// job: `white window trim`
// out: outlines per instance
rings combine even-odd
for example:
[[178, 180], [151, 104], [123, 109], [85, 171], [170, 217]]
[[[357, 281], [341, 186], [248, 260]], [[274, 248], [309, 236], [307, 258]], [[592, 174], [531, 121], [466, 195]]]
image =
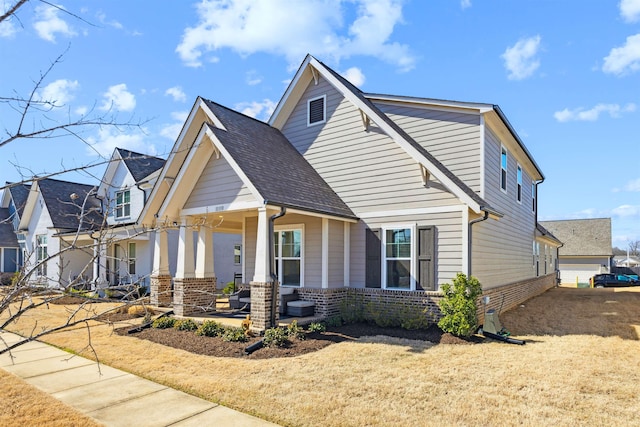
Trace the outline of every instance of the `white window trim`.
[[[114, 214], [114, 218], [119, 219], [131, 218], [131, 192], [129, 188], [125, 189], [119, 190], [115, 192]], [[129, 202], [124, 203], [124, 195], [127, 191], [129, 194]], [[123, 203], [119, 205], [117, 201], [118, 201], [118, 194], [122, 194]], [[118, 207], [122, 205], [122, 211], [123, 215], [118, 216]], [[129, 214], [125, 215], [125, 207], [127, 204], [129, 207]]]
[[[508, 161], [509, 153], [507, 149], [504, 145], [501, 145], [501, 149], [499, 159], [500, 170], [499, 181], [499, 185], [500, 189], [503, 193], [507, 194], [508, 184]], [[502, 166], [502, 154], [504, 150], [506, 158], [506, 164], [504, 169], [505, 175], [504, 187], [503, 189], [502, 174], [503, 169]]]
[[[317, 97], [311, 98], [307, 101], [307, 127], [309, 127], [325, 123], [326, 121], [326, 95], [322, 95]], [[323, 99], [323, 120], [312, 123], [310, 123], [310, 104], [314, 101], [319, 99]]]
[[[36, 242], [35, 246], [36, 250], [36, 265], [48, 258], [48, 234], [36, 234]], [[43, 262], [42, 264], [37, 267], [36, 276], [43, 277], [47, 276], [48, 272], [48, 267], [47, 262]], [[44, 236], [47, 242], [43, 245], [40, 244], [37, 238], [42, 236]], [[40, 259], [41, 248], [45, 249], [44, 253], [46, 254]]]
[[[242, 265], [243, 254], [242, 251], [243, 246], [240, 242], [240, 244], [237, 243], [233, 245], [233, 250], [234, 264], [235, 266], [239, 266]], [[239, 251], [240, 262], [236, 263], [235, 260], [235, 252], [238, 247]]]
[[[301, 230], [301, 239], [300, 262], [300, 285], [298, 286], [286, 285], [282, 284], [281, 275], [283, 271], [282, 268], [278, 268], [278, 281], [282, 287], [299, 288], [304, 288], [305, 255], [305, 229], [304, 224], [282, 224], [284, 225], [274, 226], [274, 232], [289, 231]], [[278, 254], [274, 253], [274, 257], [276, 260], [279, 258]], [[283, 245], [279, 245], [280, 252]], [[275, 246], [275, 240], [274, 243]]]
[[[522, 204], [523, 194], [523, 190], [524, 172], [521, 165], [517, 162], [516, 175], [516, 201], [520, 204]], [[518, 181], [518, 170], [520, 173], [520, 178]]]
[[[381, 253], [382, 275], [381, 279], [383, 289], [402, 291], [416, 291], [417, 263], [417, 255], [416, 250], [417, 246], [417, 227], [416, 223], [404, 224], [386, 224], [381, 227], [381, 245], [382, 243]], [[410, 264], [410, 287], [408, 288], [387, 287], [387, 267], [386, 244], [386, 231], [394, 229], [410, 229], [411, 233]]]

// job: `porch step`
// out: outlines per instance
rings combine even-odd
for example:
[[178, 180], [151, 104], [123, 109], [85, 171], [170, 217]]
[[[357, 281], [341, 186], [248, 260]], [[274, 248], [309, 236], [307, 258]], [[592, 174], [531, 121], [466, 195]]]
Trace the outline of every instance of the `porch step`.
[[287, 314], [291, 316], [306, 317], [313, 316], [315, 309], [315, 303], [311, 301], [298, 300], [294, 300], [287, 303]]

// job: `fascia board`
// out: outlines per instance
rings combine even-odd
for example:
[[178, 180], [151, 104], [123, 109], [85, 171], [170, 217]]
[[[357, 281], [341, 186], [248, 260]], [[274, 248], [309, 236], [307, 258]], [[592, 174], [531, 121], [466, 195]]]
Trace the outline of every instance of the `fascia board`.
[[37, 180], [31, 187], [25, 206], [22, 217], [20, 218], [20, 222], [18, 228], [20, 230], [27, 230], [36, 204], [40, 193], [39, 188]]
[[411, 157], [418, 163], [428, 169], [430, 173], [464, 203], [477, 213], [483, 210], [479, 204], [463, 191], [441, 171], [421, 154], [395, 130], [384, 121], [379, 115], [348, 89], [330, 73], [326, 71], [323, 65], [313, 58], [310, 61], [310, 65], [317, 69], [322, 75], [326, 79], [346, 98], [369, 117]]
[[457, 110], [455, 111], [468, 110], [468, 114], [481, 114], [493, 110], [493, 105], [491, 104], [475, 103], [436, 99], [404, 96], [400, 96], [381, 94], [376, 94], [364, 93], [363, 95], [370, 100], [396, 104], [400, 103], [407, 104], [416, 104], [424, 106], [427, 108], [442, 109], [446, 111]]

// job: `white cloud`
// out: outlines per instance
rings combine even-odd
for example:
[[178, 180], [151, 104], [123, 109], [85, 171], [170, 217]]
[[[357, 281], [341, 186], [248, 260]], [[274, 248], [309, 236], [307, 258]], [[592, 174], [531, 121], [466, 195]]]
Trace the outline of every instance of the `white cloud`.
[[188, 110], [181, 112], [172, 112], [171, 115], [175, 122], [170, 124], [167, 124], [162, 127], [160, 131], [160, 135], [173, 141], [176, 140], [189, 114]]
[[640, 0], [621, 0], [619, 4], [620, 12], [622, 16], [625, 21], [630, 23], [638, 21], [640, 17]]
[[356, 87], [360, 87], [364, 84], [366, 80], [365, 76], [359, 68], [355, 67], [351, 67], [341, 74], [350, 82]]
[[[403, 0], [308, 0], [303, 2], [296, 0], [237, 0], [215, 1], [205, 0], [197, 5], [198, 21], [196, 26], [186, 28], [176, 51], [187, 66], [200, 67], [204, 61], [219, 60], [213, 53], [224, 48], [228, 48], [242, 55], [264, 52], [284, 56], [293, 68], [308, 53], [337, 62], [353, 55], [375, 56], [395, 65], [404, 71], [414, 67], [415, 59], [408, 46], [390, 41], [395, 25], [402, 23], [402, 12]], [[351, 16], [356, 16], [353, 21], [347, 22]]]
[[537, 55], [540, 48], [541, 37], [538, 34], [537, 36], [519, 40], [516, 44], [508, 48], [501, 56], [505, 63], [505, 67], [509, 73], [507, 77], [511, 80], [521, 80], [531, 76], [540, 65]]
[[75, 79], [74, 81], [63, 79], [59, 79], [49, 84], [43, 88], [41, 93], [37, 94], [36, 97], [39, 101], [46, 102], [55, 107], [60, 107], [68, 104], [74, 97], [73, 92], [79, 88], [79, 83]]
[[172, 97], [174, 101], [179, 102], [186, 102], [187, 98], [187, 97], [183, 90], [181, 86], [175, 86], [170, 88], [165, 91], [165, 95], [170, 96]]
[[611, 212], [612, 216], [619, 217], [626, 217], [624, 218], [633, 217], [640, 217], [640, 206], [626, 205], [622, 205], [613, 209]]
[[74, 110], [75, 114], [79, 115], [80, 116], [85, 116], [89, 110], [88, 111], [88, 107], [84, 106], [80, 106]]
[[96, 15], [101, 24], [113, 27], [114, 28], [120, 30], [124, 29], [124, 26], [119, 22], [115, 20], [109, 20], [108, 21], [107, 16], [104, 12], [100, 11]]
[[[10, 38], [14, 36], [17, 31], [17, 29], [13, 22], [14, 19], [12, 15], [0, 23], [0, 37], [6, 38]], [[7, 12], [7, 11], [12, 5], [7, 2], [3, 2], [0, 5], [0, 11], [3, 14]]]
[[263, 79], [263, 77], [257, 74], [256, 70], [252, 70], [246, 73], [246, 81], [248, 85], [253, 86], [261, 83]]
[[266, 121], [270, 117], [274, 110], [277, 104], [275, 102], [268, 99], [264, 99], [261, 103], [257, 101], [240, 103], [236, 104], [234, 108], [244, 114], [251, 117], [256, 118], [260, 120]]
[[640, 178], [627, 182], [623, 188], [624, 191], [633, 192], [640, 192]]
[[564, 110], [556, 112], [554, 114], [555, 119], [560, 122], [577, 121], [594, 121], [598, 120], [601, 113], [608, 113], [612, 118], [616, 118], [620, 117], [621, 113], [626, 113], [636, 111], [636, 105], [632, 103], [622, 106], [615, 104], [603, 104], [601, 103], [588, 110], [585, 110], [581, 108], [570, 110], [565, 108]]
[[135, 108], [136, 104], [135, 96], [131, 93], [127, 91], [127, 87], [124, 83], [109, 87], [108, 91], [103, 94], [104, 100], [103, 104], [100, 108], [103, 110], [109, 110], [114, 109], [120, 111], [131, 111]]
[[63, 36], [72, 37], [78, 35], [66, 22], [58, 16], [60, 12], [58, 8], [51, 6], [38, 6], [35, 8], [36, 20], [33, 25], [39, 36], [43, 39], [51, 42], [55, 42], [56, 33]]
[[609, 73], [617, 75], [623, 75], [628, 73], [637, 71], [640, 67], [640, 33], [632, 36], [627, 37], [625, 44], [621, 47], [617, 47], [612, 49], [607, 57], [604, 58], [604, 63], [602, 69], [605, 73]]
[[104, 126], [98, 131], [97, 135], [86, 138], [91, 147], [87, 147], [87, 155], [96, 155], [96, 153], [103, 157], [108, 158], [116, 147], [151, 155], [157, 155], [155, 146], [145, 141], [145, 136], [142, 131], [136, 131], [128, 130], [125, 132], [120, 132], [117, 128], [110, 126]]
[[472, 0], [461, 0], [460, 5], [461, 3], [461, 8], [464, 9], [468, 8], [472, 6], [471, 1]]

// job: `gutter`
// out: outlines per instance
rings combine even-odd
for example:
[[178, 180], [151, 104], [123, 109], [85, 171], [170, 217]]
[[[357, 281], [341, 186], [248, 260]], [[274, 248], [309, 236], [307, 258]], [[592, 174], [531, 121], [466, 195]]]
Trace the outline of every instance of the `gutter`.
[[[271, 281], [271, 291], [272, 293], [271, 306], [270, 327], [276, 327], [277, 293], [278, 277], [275, 273], [275, 264], [274, 241], [274, 221], [286, 214], [286, 207], [281, 207], [280, 212], [271, 216], [269, 222], [269, 270]], [[265, 205], [267, 204], [265, 200]]]

